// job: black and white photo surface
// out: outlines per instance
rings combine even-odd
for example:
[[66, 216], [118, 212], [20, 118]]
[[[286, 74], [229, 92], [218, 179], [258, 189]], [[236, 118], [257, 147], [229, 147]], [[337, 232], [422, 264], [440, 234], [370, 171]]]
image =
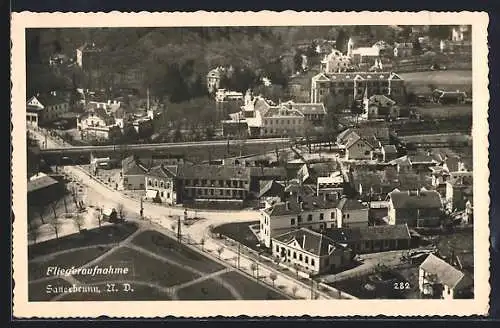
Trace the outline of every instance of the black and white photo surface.
[[81, 14], [18, 14], [13, 16], [12, 98], [14, 215], [14, 311], [25, 317], [130, 316], [299, 315], [453, 315], [484, 314], [488, 309], [488, 156], [486, 15], [479, 13], [201, 13]]

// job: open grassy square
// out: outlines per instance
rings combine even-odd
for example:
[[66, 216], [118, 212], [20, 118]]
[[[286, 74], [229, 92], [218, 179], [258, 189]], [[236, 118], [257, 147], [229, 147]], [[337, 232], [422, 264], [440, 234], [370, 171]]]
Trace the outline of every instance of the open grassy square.
[[58, 266], [63, 267], [73, 267], [71, 266], [79, 267], [107, 252], [112, 247], [98, 246], [89, 248], [77, 249], [52, 256], [47, 256], [39, 260], [31, 260], [28, 265], [29, 274], [28, 276], [30, 281], [45, 277], [47, 276], [47, 269], [50, 267], [54, 267]]
[[176, 241], [156, 231], [145, 231], [136, 236], [132, 241], [132, 243], [142, 248], [172, 260], [183, 264], [199, 271], [207, 273], [215, 272], [224, 268], [221, 264], [217, 263], [198, 253], [186, 247], [181, 245]]
[[182, 288], [177, 291], [177, 298], [181, 300], [236, 300], [235, 296], [225, 287], [218, 281], [210, 279]]
[[54, 239], [35, 244], [29, 246], [28, 251], [29, 260], [39, 256], [45, 255], [64, 250], [101, 244], [107, 244], [116, 243], [124, 239], [137, 230], [137, 225], [134, 223], [130, 223], [125, 223], [113, 225], [108, 225], [98, 228], [87, 230], [83, 232], [62, 237], [58, 239]]
[[122, 280], [125, 281], [144, 281], [164, 287], [172, 286], [190, 281], [198, 277], [198, 275], [188, 270], [182, 268], [182, 265], [175, 265], [161, 261], [146, 254], [141, 253], [133, 249], [122, 247], [96, 265], [103, 267], [111, 266], [116, 267], [124, 267], [128, 268], [128, 273], [124, 275], [115, 275], [83, 276], [76, 278], [89, 283], [93, 283]]
[[227, 281], [231, 282], [232, 285], [236, 286], [239, 292], [243, 295], [245, 300], [281, 300], [290, 299], [289, 297], [272, 289], [254, 281], [248, 278], [237, 272], [233, 271], [221, 275], [221, 278]]

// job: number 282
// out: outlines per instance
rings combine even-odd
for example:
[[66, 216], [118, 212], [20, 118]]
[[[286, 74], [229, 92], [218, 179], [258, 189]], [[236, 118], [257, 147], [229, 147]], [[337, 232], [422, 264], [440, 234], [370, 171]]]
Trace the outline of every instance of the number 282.
[[410, 283], [408, 282], [396, 282], [393, 284], [393, 288], [396, 290], [401, 290], [410, 289]]

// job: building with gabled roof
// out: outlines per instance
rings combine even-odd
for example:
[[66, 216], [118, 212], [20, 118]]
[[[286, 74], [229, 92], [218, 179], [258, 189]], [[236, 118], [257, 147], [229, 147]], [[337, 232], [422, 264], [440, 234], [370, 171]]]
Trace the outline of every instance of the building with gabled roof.
[[48, 94], [38, 94], [28, 99], [26, 106], [26, 119], [28, 125], [37, 126], [54, 121], [62, 117], [64, 114], [69, 112], [69, 102], [66, 98], [54, 91]]
[[353, 258], [351, 249], [344, 244], [337, 243], [323, 234], [305, 228], [301, 228], [286, 233], [275, 236], [272, 240], [272, 252], [274, 257], [281, 262], [300, 271], [313, 275], [330, 272], [334, 270], [342, 269], [350, 264]]
[[375, 94], [385, 95], [397, 101], [404, 95], [404, 80], [397, 74], [393, 72], [345, 72], [341, 73], [334, 73], [330, 74], [320, 73], [311, 78], [311, 103], [323, 102], [328, 94], [342, 94], [346, 95], [349, 101], [348, 106], [357, 100], [362, 100], [366, 90], [367, 96], [369, 97]]
[[324, 230], [324, 234], [336, 242], [346, 244], [357, 254], [370, 253], [403, 249], [409, 249], [410, 245], [411, 237], [409, 229], [405, 223], [400, 225], [391, 225], [365, 226], [346, 228], [333, 228]]
[[326, 116], [326, 111], [325, 107], [323, 103], [296, 103], [292, 101], [287, 102], [280, 104], [293, 110], [297, 110], [304, 115], [305, 121], [311, 122], [314, 125], [322, 125]]
[[388, 210], [388, 223], [393, 225], [396, 224], [407, 224], [411, 227], [438, 226], [441, 224], [442, 204], [440, 195], [437, 191], [431, 190], [427, 190], [401, 191], [397, 189], [388, 194], [387, 199], [389, 203]]
[[118, 188], [124, 190], [145, 190], [145, 177], [147, 169], [140, 161], [136, 156], [132, 155], [123, 159], [121, 163], [120, 180]]
[[176, 205], [179, 201], [178, 193], [179, 189], [179, 184], [177, 178], [177, 166], [167, 166], [162, 164], [151, 168], [145, 175], [146, 198], [155, 202], [161, 202], [170, 205]]
[[260, 234], [259, 238], [266, 247], [270, 247], [272, 237], [297, 228], [304, 227], [312, 229], [320, 230], [337, 225], [336, 209], [337, 199], [325, 196], [319, 197], [313, 194], [311, 195], [299, 194], [295, 197], [286, 198], [288, 200], [275, 203], [261, 210], [260, 227]]
[[337, 214], [336, 213], [337, 221], [337, 227], [341, 228], [344, 227], [359, 227], [368, 226], [368, 217], [369, 207], [361, 202], [361, 200], [344, 197], [341, 198], [336, 206]]
[[463, 298], [467, 298], [471, 296], [471, 290], [473, 286], [473, 280], [461, 271], [459, 270], [442, 259], [432, 254], [429, 254], [419, 267], [419, 290], [426, 297], [449, 300]]

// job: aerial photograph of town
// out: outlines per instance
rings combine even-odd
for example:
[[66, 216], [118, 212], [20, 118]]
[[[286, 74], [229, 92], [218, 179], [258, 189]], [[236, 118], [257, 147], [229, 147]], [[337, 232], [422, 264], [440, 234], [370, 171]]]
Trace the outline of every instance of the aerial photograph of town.
[[94, 28], [26, 28], [26, 89], [28, 293], [29, 302], [66, 301], [299, 300], [391, 299], [474, 299], [474, 243], [472, 131], [472, 46], [470, 25], [323, 25], [319, 26], [132, 27]]

